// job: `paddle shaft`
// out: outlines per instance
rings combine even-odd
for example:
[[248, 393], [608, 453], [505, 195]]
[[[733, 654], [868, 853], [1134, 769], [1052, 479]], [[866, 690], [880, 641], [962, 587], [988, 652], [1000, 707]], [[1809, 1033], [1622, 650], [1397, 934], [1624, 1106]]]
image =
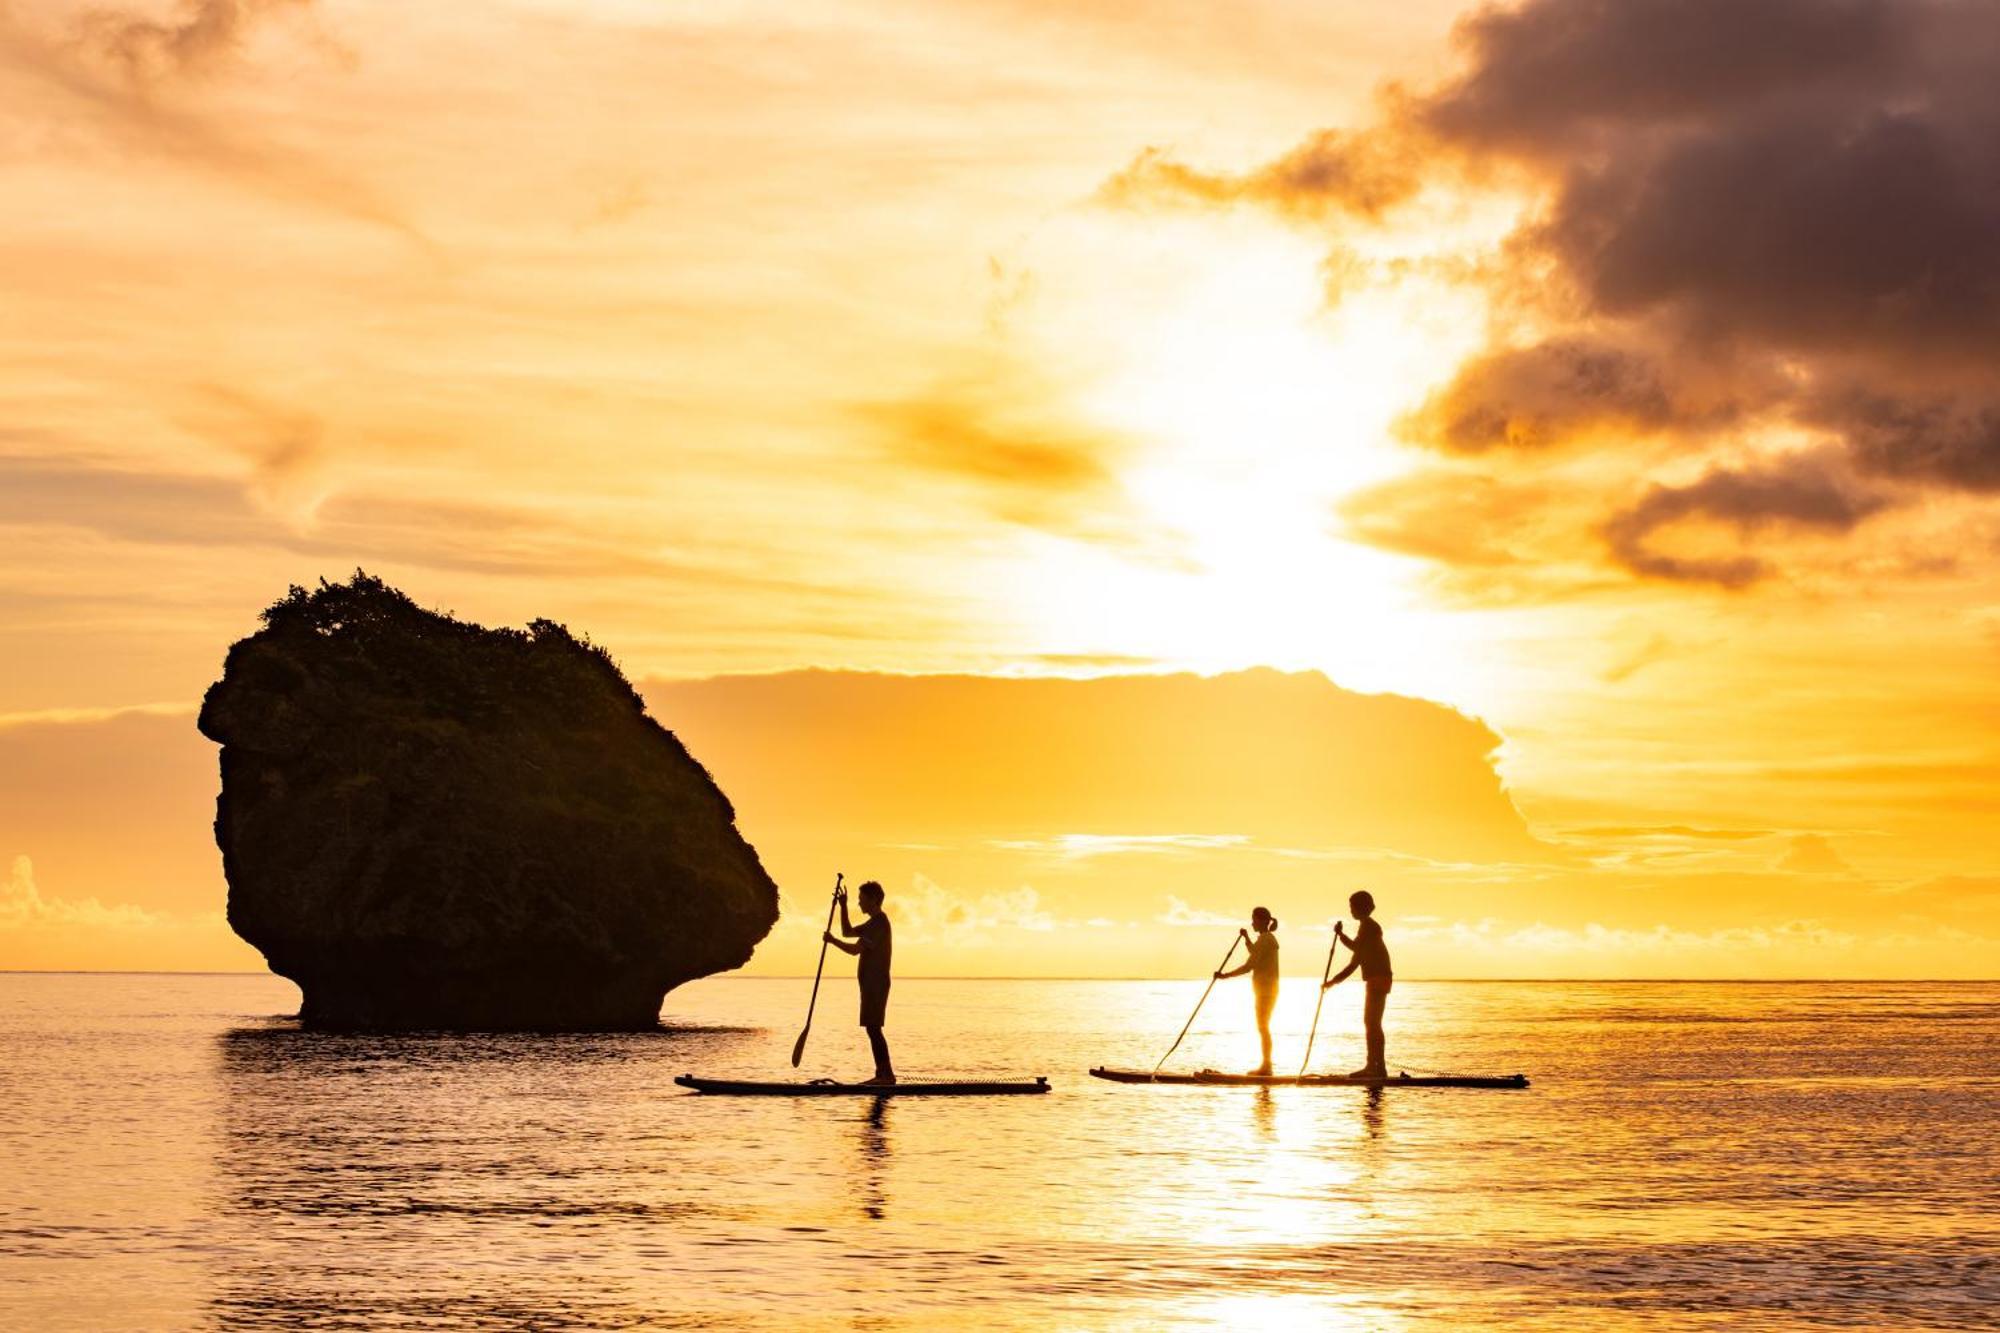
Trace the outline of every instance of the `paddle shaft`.
[[[1178, 1047], [1184, 1039], [1212, 990], [1217, 978], [1213, 973], [1208, 984], [1190, 1017], [1173, 1044], [1156, 1065], [1153, 1072], [1157, 1074], [1159, 1069]], [[1221, 964], [1214, 970], [1218, 973], [1226, 969], [1238, 944], [1244, 937], [1240, 929], [1238, 935], [1233, 938]]]
[[1322, 984], [1316, 1001], [1315, 1012], [1300, 1070], [1300, 1077], [1304, 1076], [1308, 1066], [1327, 987], [1326, 982], [1330, 979], [1341, 934], [1337, 928], [1329, 947], [1329, 952], [1322, 978]]
[[795, 1044], [791, 1059], [792, 1066], [796, 1068], [801, 1062], [814, 1011], [828, 945], [826, 935], [830, 934], [834, 913], [839, 901], [843, 873], [837, 873], [835, 890], [830, 901], [828, 917], [822, 940], [822, 945], [804, 1026]]

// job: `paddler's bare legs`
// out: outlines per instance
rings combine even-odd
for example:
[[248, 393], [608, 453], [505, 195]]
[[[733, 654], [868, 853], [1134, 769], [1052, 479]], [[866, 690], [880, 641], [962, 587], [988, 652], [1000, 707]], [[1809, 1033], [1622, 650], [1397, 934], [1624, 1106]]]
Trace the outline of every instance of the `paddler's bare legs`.
[[1262, 1064], [1250, 1073], [1254, 1075], [1272, 1074], [1272, 1043], [1270, 1017], [1276, 1002], [1279, 977], [1278, 944], [1275, 933], [1278, 928], [1277, 918], [1264, 907], [1258, 905], [1252, 912], [1250, 922], [1257, 934], [1253, 939], [1248, 931], [1239, 930], [1239, 937], [1248, 942], [1248, 956], [1244, 964], [1232, 970], [1215, 972], [1214, 979], [1221, 980], [1253, 973], [1255, 1009], [1262, 1050]]
[[1271, 1019], [1277, 999], [1277, 991], [1274, 985], [1267, 989], [1259, 989], [1255, 996], [1256, 1019], [1261, 1043], [1262, 1064], [1250, 1073], [1269, 1076], [1273, 1071]]
[[890, 1054], [882, 1028], [878, 1026], [865, 1027], [875, 1062], [875, 1074], [868, 1082], [886, 1084], [893, 1084], [898, 1080], [891, 1063]]
[[1368, 1063], [1355, 1076], [1386, 1077], [1385, 1038], [1383, 1022], [1386, 1004], [1392, 985], [1390, 978], [1367, 980], [1364, 1007], [1364, 1025]]

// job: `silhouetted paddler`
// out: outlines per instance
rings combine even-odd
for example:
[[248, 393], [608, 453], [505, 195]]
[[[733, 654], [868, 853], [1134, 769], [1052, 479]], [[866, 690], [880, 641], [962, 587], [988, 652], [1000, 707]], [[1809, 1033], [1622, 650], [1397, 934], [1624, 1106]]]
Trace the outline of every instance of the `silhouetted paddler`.
[[845, 890], [836, 893], [843, 935], [855, 938], [853, 944], [828, 932], [822, 937], [832, 946], [859, 958], [857, 976], [860, 992], [860, 1025], [867, 1031], [876, 1066], [872, 1083], [896, 1083], [896, 1078], [883, 1030], [891, 984], [892, 926], [883, 909], [885, 893], [878, 881], [864, 882], [857, 891], [860, 906], [866, 917], [858, 927], [850, 921]]
[[1336, 938], [1347, 945], [1353, 955], [1348, 965], [1324, 984], [1329, 988], [1359, 969], [1365, 985], [1364, 1018], [1368, 1062], [1360, 1069], [1353, 1071], [1350, 1077], [1387, 1077], [1383, 1017], [1393, 980], [1390, 957], [1380, 924], [1372, 918], [1376, 906], [1371, 894], [1364, 890], [1350, 895], [1350, 910], [1358, 923], [1355, 937], [1347, 938], [1342, 925], [1336, 925]]
[[1248, 944], [1248, 958], [1242, 966], [1226, 972], [1218, 971], [1213, 975], [1219, 980], [1248, 974], [1252, 976], [1256, 1018], [1259, 1031], [1263, 1058], [1261, 1065], [1250, 1073], [1268, 1075], [1272, 1073], [1272, 1041], [1270, 1021], [1277, 999], [1279, 979], [1279, 945], [1275, 934], [1279, 922], [1266, 908], [1259, 906], [1253, 909], [1251, 924], [1258, 934], [1253, 938], [1245, 931], [1238, 931]]

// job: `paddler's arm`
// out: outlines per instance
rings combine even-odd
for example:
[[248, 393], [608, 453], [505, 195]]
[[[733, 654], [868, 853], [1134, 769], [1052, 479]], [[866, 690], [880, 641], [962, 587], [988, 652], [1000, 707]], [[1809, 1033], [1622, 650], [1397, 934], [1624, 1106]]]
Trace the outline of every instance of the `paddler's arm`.
[[823, 934], [824, 942], [850, 955], [858, 956], [862, 951], [862, 946], [858, 942], [850, 943], [837, 937], [829, 932]]
[[[1218, 980], [1234, 978], [1247, 974], [1253, 969], [1254, 959], [1247, 960], [1243, 965], [1233, 970], [1227, 971], [1217, 970], [1214, 974], [1214, 979]], [[1246, 931], [1239, 929], [1239, 937], [1247, 942], [1248, 936]]]
[[[860, 934], [851, 923], [849, 915], [846, 895], [843, 893], [838, 900], [842, 934], [851, 937]], [[848, 952], [859, 953], [857, 948]]]
[[1338, 973], [1323, 984], [1323, 989], [1329, 989], [1342, 981], [1357, 970], [1361, 961], [1357, 956], [1350, 960], [1349, 964]]

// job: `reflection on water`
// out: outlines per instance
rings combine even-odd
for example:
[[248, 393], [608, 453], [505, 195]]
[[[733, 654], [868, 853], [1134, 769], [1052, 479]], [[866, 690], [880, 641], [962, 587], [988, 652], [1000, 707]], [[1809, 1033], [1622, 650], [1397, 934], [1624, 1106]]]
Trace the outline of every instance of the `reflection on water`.
[[[1423, 1064], [1535, 1075], [1527, 1093], [1117, 1087], [1080, 1076], [1089, 1063], [1148, 1064], [1191, 1007], [1190, 987], [1147, 983], [911, 982], [898, 985], [897, 1052], [912, 1072], [1051, 1073], [1057, 1090], [1038, 1098], [742, 1100], [684, 1096], [669, 1081], [682, 1071], [783, 1076], [798, 1015], [799, 983], [719, 980], [671, 996], [672, 1028], [654, 1034], [579, 1037], [322, 1036], [270, 1018], [292, 999], [268, 978], [0, 977], [0, 1179], [0, 1326], [200, 1328], [1002, 1327], [1527, 1325], [1586, 1328], [1652, 1323], [1977, 1327], [2000, 1300], [2000, 1235], [1987, 1200], [2000, 1161], [1999, 986], [1399, 985], [1398, 1047]], [[1222, 1065], [1255, 1052], [1244, 1015], [1223, 1012], [1190, 1034], [1185, 1065]], [[816, 1036], [802, 1076], [866, 1072], [860, 1032], [835, 1026]], [[1351, 1057], [1356, 1015], [1330, 1002], [1319, 1032], [1331, 1066]], [[1304, 985], [1279, 1010], [1279, 1051], [1302, 1049], [1312, 1010]]]
[[1385, 1091], [1378, 1087], [1367, 1089], [1362, 1098], [1362, 1116], [1365, 1132], [1363, 1144], [1374, 1145], [1381, 1137], [1384, 1120]]
[[887, 1217], [887, 1204], [884, 1183], [889, 1151], [887, 1126], [892, 1098], [882, 1097], [871, 1100], [862, 1119], [858, 1138], [857, 1189], [863, 1216], [879, 1222]]
[[671, 1158], [691, 1124], [661, 1128], [644, 1117], [662, 1052], [714, 1056], [759, 1035], [743, 1028], [549, 1038], [511, 1035], [378, 1037], [303, 1033], [287, 1022], [226, 1030], [214, 1039], [220, 1132], [214, 1161], [215, 1209], [224, 1229], [238, 1238], [217, 1264], [205, 1322], [217, 1327], [369, 1327], [446, 1322], [462, 1326], [592, 1326], [622, 1308], [637, 1314], [647, 1303], [637, 1271], [594, 1262], [599, 1289], [583, 1299], [562, 1284], [524, 1283], [511, 1271], [521, 1266], [582, 1271], [582, 1257], [622, 1228], [669, 1229], [743, 1216], [712, 1193], [673, 1194], [629, 1167], [637, 1143]]
[[1251, 1093], [1251, 1104], [1253, 1112], [1253, 1121], [1260, 1139], [1267, 1145], [1278, 1142], [1277, 1125], [1277, 1094], [1269, 1087], [1258, 1087]]

